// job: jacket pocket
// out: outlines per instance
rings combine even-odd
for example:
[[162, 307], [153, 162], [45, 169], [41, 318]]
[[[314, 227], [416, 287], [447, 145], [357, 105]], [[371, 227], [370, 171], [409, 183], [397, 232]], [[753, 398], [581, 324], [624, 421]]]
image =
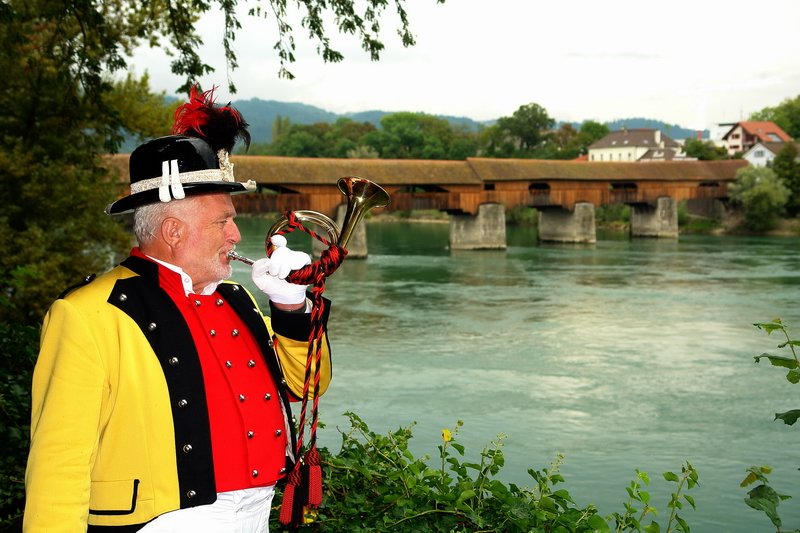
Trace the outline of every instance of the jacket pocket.
[[132, 514], [136, 507], [139, 479], [112, 481], [97, 481], [91, 483], [91, 489], [89, 511], [90, 514], [99, 515], [121, 515]]

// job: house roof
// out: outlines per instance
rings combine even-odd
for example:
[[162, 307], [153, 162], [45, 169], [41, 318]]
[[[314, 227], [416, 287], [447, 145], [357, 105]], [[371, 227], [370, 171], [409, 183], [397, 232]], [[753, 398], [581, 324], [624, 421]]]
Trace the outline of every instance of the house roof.
[[682, 161], [690, 161], [694, 159], [681, 156], [681, 151], [674, 148], [651, 148], [645, 152], [643, 156], [636, 160], [639, 161], [671, 161], [675, 160]]
[[737, 126], [742, 128], [746, 133], [759, 139], [762, 143], [779, 142], [789, 142], [793, 139], [778, 126], [774, 122], [768, 121], [748, 121], [735, 123], [722, 138], [725, 141]]
[[[656, 132], [660, 130], [641, 128], [639, 129], [624, 129], [611, 132], [601, 139], [589, 146], [589, 149], [619, 148], [628, 146], [635, 147], [651, 148], [661, 146], [656, 141]], [[661, 133], [661, 142], [665, 148], [677, 148], [681, 145], [665, 134]]]
[[[785, 147], [787, 143], [781, 142], [758, 142], [746, 152], [745, 156], [746, 155], [756, 150], [760, 147], [767, 150], [776, 155]], [[800, 142], [795, 142], [794, 144], [800, 154]]]

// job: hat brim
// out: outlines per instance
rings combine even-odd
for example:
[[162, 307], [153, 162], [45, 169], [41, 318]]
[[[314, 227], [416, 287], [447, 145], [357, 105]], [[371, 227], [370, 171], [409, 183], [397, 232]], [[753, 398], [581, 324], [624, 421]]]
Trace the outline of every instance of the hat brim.
[[[160, 202], [159, 195], [159, 190], [157, 188], [144, 191], [124, 197], [108, 205], [105, 211], [107, 214], [112, 215], [128, 213], [141, 206]], [[187, 197], [197, 195], [217, 193], [223, 193], [236, 194], [250, 192], [254, 192], [254, 189], [248, 188], [243, 183], [235, 182], [200, 182], [183, 184], [183, 189]]]

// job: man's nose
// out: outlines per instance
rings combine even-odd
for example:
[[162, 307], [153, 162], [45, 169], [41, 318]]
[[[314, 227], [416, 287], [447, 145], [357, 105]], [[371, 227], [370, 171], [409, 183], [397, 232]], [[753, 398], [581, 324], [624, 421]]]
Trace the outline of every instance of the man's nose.
[[228, 226], [228, 231], [227, 240], [235, 244], [241, 241], [241, 234], [235, 222], [232, 220]]

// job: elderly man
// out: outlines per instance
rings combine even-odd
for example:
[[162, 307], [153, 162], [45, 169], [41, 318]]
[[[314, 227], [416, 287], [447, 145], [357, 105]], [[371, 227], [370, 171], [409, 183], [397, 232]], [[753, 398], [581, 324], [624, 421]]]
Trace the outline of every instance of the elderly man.
[[[228, 155], [237, 137], [249, 142], [246, 123], [234, 108], [215, 106], [212, 91], [201, 94], [193, 90], [189, 102], [176, 112], [175, 134], [141, 145], [130, 157], [131, 194], [108, 206], [109, 214], [134, 211], [134, 231], [139, 244], [119, 266], [64, 293], [52, 306], [44, 322], [40, 354], [33, 377], [31, 447], [26, 476], [25, 531], [250, 532], [266, 532], [274, 487], [294, 464], [294, 430], [289, 402], [301, 396], [310, 328], [306, 290], [281, 278], [311, 261], [307, 254], [290, 250], [278, 237], [274, 254], [255, 263], [252, 280], [270, 297], [271, 317], [265, 317], [243, 286], [223, 281], [232, 274], [228, 254], [240, 239], [230, 195], [254, 188], [234, 180]], [[326, 338], [320, 365], [323, 392], [330, 380], [330, 357]]]

